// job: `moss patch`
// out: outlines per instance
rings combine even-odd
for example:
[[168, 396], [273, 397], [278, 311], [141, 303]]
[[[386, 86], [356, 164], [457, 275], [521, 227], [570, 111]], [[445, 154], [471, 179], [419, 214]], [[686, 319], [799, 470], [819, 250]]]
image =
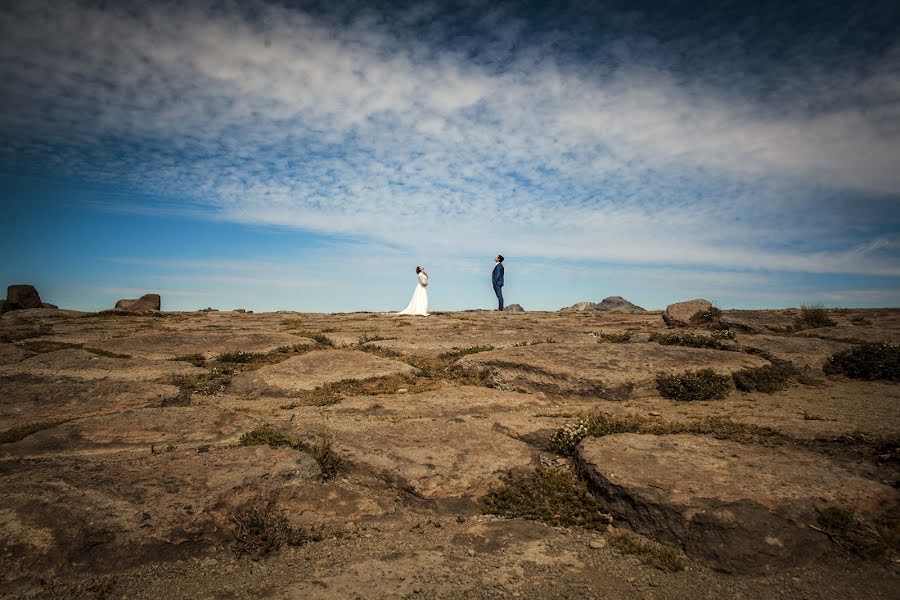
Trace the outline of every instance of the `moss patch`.
[[604, 507], [593, 496], [585, 485], [568, 472], [560, 469], [542, 468], [525, 475], [507, 475], [502, 486], [490, 492], [484, 500], [484, 512], [511, 518], [521, 518], [543, 522], [554, 526], [579, 527], [592, 530], [604, 530], [612, 519]]
[[695, 371], [689, 371], [679, 374], [670, 375], [660, 374], [656, 379], [657, 388], [663, 397], [681, 401], [712, 400], [724, 399], [732, 389], [732, 382], [731, 377], [718, 374], [711, 369], [703, 369]]

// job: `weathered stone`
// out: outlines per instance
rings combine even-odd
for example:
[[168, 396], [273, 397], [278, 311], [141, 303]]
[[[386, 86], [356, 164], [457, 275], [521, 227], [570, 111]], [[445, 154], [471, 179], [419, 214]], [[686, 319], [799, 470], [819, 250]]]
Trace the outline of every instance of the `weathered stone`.
[[710, 368], [720, 373], [729, 374], [742, 368], [762, 366], [769, 363], [761, 358], [742, 353], [661, 345], [653, 343], [601, 344], [594, 343], [544, 344], [526, 347], [516, 347], [477, 353], [463, 357], [458, 363], [466, 368], [490, 369], [497, 383], [510, 389], [522, 389], [528, 391], [594, 397], [615, 400], [658, 395], [654, 378], [658, 372], [672, 373], [701, 368]]
[[377, 396], [355, 396], [347, 398], [338, 404], [327, 407], [316, 407], [316, 411], [343, 416], [362, 415], [384, 417], [423, 418], [428, 416], [447, 418], [476, 415], [483, 415], [526, 410], [533, 411], [550, 410], [554, 404], [541, 396], [499, 390], [491, 388], [471, 386], [460, 386], [429, 391], [416, 394], [402, 393]]
[[42, 302], [41, 307], [39, 308], [52, 309], [57, 309], [60, 308], [56, 305], [50, 303]]
[[6, 311], [36, 308], [40, 308], [42, 304], [40, 297], [34, 286], [25, 284], [8, 286], [6, 302], [4, 309]]
[[519, 304], [511, 304], [506, 306], [505, 305], [504, 311], [507, 312], [526, 312], [524, 308]]
[[85, 465], [66, 462], [48, 465], [41, 469], [21, 469], [4, 476], [0, 508], [0, 549], [18, 551], [6, 555], [5, 570], [7, 575], [39, 572], [45, 576], [57, 576], [78, 567], [106, 573], [152, 560], [165, 560], [188, 556], [204, 548], [232, 542], [238, 526], [233, 518], [246, 506], [264, 506], [284, 485], [317, 486], [318, 466], [310, 456], [291, 449], [259, 446], [213, 449], [209, 453], [159, 449], [155, 456], [148, 450], [139, 460], [93, 461]]
[[744, 444], [691, 435], [660, 435], [619, 434], [583, 440], [575, 460], [594, 493], [607, 503], [613, 515], [641, 533], [683, 548], [689, 555], [707, 560], [714, 568], [735, 573], [759, 573], [813, 561], [830, 548], [828, 537], [808, 526], [815, 523], [817, 506], [838, 505], [867, 515], [885, 509], [896, 500], [896, 492], [889, 487], [853, 473], [824, 456], [788, 448]]
[[369, 353], [349, 350], [330, 350], [309, 353], [294, 357], [280, 363], [244, 373], [234, 378], [227, 392], [252, 396], [273, 396], [278, 397], [289, 396], [293, 393], [311, 390], [322, 385], [348, 379], [364, 379], [399, 374], [411, 374], [417, 370], [408, 364], [395, 360], [379, 357]]
[[171, 385], [106, 379], [89, 381], [57, 376], [50, 378], [24, 374], [0, 375], [0, 431], [34, 423], [48, 423], [150, 406], [158, 406], [168, 399], [179, 396], [178, 388]]
[[492, 430], [489, 423], [461, 420], [456, 418], [444, 419], [425, 418], [403, 420], [395, 423], [375, 421], [361, 429], [355, 427], [342, 434], [347, 425], [342, 422], [333, 422], [335, 434], [334, 444], [338, 454], [355, 464], [362, 464], [384, 474], [390, 479], [404, 482], [413, 488], [418, 495], [428, 498], [462, 497], [473, 498], [482, 496], [498, 483], [505, 470], [532, 466], [534, 458], [528, 444]]
[[121, 358], [104, 356], [82, 349], [72, 348], [37, 355], [12, 365], [0, 366], [0, 375], [8, 375], [16, 373], [52, 377], [57, 375], [87, 379], [108, 379], [138, 381], [166, 381], [177, 375], [188, 375], [202, 373], [206, 371], [183, 362], [150, 360], [142, 358]]
[[807, 366], [819, 370], [827, 358], [834, 353], [852, 347], [846, 343], [814, 338], [807, 338], [794, 336], [758, 335], [747, 335], [741, 334], [735, 339], [742, 345], [766, 351], [776, 358], [793, 362], [795, 366], [802, 367]]
[[16, 443], [0, 445], [0, 456], [14, 456], [20, 459], [48, 455], [89, 455], [95, 459], [128, 451], [144, 454], [152, 447], [162, 450], [168, 447], [184, 449], [202, 444], [236, 443], [242, 433], [252, 430], [256, 425], [255, 420], [247, 415], [207, 405], [203, 406], [165, 407], [130, 409], [111, 414], [104, 414], [75, 420], [33, 434]]
[[3, 314], [7, 309], [6, 310], [7, 303], [5, 299], [0, 299], [0, 314]]
[[115, 353], [154, 359], [168, 359], [195, 354], [200, 354], [207, 358], [212, 358], [223, 353], [233, 351], [256, 352], [269, 352], [283, 346], [302, 344], [315, 345], [312, 340], [285, 333], [226, 332], [203, 330], [158, 333], [139, 333], [123, 337], [96, 340], [91, 342], [92, 347]]
[[619, 296], [612, 296], [604, 299], [598, 304], [595, 305], [591, 310], [610, 312], [624, 312], [628, 313], [637, 312], [646, 312], [645, 309], [630, 302]]
[[119, 309], [126, 309], [132, 304], [138, 300], [136, 299], [119, 299], [116, 303], [114, 308]]
[[662, 316], [663, 320], [670, 326], [683, 326], [690, 325], [690, 319], [697, 313], [712, 308], [712, 303], [704, 299], [695, 299], [668, 305]]
[[13, 344], [0, 343], [0, 365], [6, 365], [18, 363], [34, 355], [34, 353], [24, 350]]

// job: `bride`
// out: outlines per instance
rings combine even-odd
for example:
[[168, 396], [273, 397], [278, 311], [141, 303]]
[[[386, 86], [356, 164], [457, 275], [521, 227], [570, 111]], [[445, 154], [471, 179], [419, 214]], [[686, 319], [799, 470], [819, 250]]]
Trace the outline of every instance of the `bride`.
[[418, 266], [416, 270], [418, 282], [409, 305], [404, 310], [397, 313], [399, 315], [413, 315], [428, 316], [427, 310], [428, 304], [428, 297], [426, 288], [428, 284], [428, 276], [423, 266]]

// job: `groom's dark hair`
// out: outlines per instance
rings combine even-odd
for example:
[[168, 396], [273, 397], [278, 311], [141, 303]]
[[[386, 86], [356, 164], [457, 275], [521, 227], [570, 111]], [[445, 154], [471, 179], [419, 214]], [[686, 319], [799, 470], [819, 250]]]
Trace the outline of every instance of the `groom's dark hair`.
[[421, 267], [417, 266], [416, 269], [416, 274], [419, 274], [421, 271]]
[[501, 255], [498, 255], [499, 261], [502, 263], [504, 259], [505, 258]]

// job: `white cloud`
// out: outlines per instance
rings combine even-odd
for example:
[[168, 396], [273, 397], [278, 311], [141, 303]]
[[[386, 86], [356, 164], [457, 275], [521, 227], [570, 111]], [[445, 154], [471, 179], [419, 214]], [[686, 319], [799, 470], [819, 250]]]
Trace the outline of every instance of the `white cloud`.
[[[254, 3], [255, 20], [246, 20], [229, 5], [160, 6], [102, 11], [64, 1], [18, 3], [0, 17], [0, 56], [9, 108], [0, 115], [0, 130], [10, 135], [12, 153], [44, 157], [69, 174], [105, 181], [126, 179], [141, 189], [189, 201], [160, 208], [244, 223], [279, 225], [374, 239], [449, 256], [493, 254], [500, 245], [510, 254], [632, 263], [899, 276], [897, 255], [882, 248], [897, 241], [883, 232], [873, 244], [861, 239], [835, 246], [822, 236], [820, 225], [789, 218], [816, 210], [815, 190], [823, 187], [900, 195], [900, 129], [890, 107], [868, 109], [900, 88], [897, 46], [887, 50], [858, 86], [869, 105], [839, 104], [830, 112], [802, 113], [771, 109], [713, 86], [687, 81], [669, 72], [626, 64], [601, 79], [586, 68], [562, 64], [527, 47], [507, 53], [504, 69], [481, 67], [450, 50], [430, 46], [427, 40], [392, 36], [368, 14], [340, 28], [297, 11]], [[516, 23], [499, 36], [498, 48], [516, 48]], [[816, 73], [814, 92], [827, 88], [828, 76]]]

